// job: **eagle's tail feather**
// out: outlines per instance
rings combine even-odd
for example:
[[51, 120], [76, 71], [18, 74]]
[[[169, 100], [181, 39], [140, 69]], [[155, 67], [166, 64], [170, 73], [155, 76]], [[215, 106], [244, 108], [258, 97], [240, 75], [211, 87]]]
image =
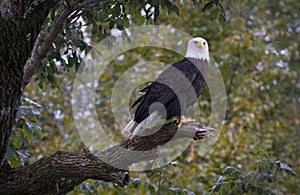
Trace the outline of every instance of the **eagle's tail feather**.
[[133, 118], [126, 126], [122, 131], [121, 134], [125, 136], [127, 138], [129, 138], [132, 134], [137, 125], [137, 124], [134, 120]]
[[[139, 134], [144, 136], [149, 135], [155, 133], [155, 132], [150, 131], [152, 127], [154, 127], [157, 123], [160, 119], [161, 121], [161, 116], [160, 116], [158, 111], [156, 111], [152, 113], [139, 124], [133, 129], [132, 135], [134, 136]], [[146, 132], [140, 131], [143, 129], [147, 129], [148, 131]]]
[[[162, 116], [160, 116], [158, 111], [156, 111], [152, 113], [139, 124], [133, 119], [130, 121], [122, 131], [121, 134], [127, 138], [127, 139], [139, 134], [139, 135], [143, 135], [143, 136], [152, 134], [153, 132], [150, 131], [151, 127], [154, 127], [162, 118]], [[148, 131], [146, 132], [141, 132], [142, 129], [148, 129]]]

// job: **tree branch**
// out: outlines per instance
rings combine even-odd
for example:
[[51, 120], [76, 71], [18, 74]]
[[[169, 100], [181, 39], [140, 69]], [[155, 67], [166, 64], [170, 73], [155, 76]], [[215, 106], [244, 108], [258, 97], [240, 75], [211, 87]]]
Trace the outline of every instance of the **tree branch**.
[[50, 31], [42, 41], [41, 39], [41, 35], [36, 39], [30, 60], [29, 59], [30, 64], [26, 71], [25, 72], [23, 80], [23, 85], [26, 86], [29, 82], [33, 75], [35, 74], [38, 67], [46, 56], [49, 49], [51, 45], [55, 39], [58, 33], [61, 31], [64, 24], [68, 18], [68, 17], [72, 12], [73, 11], [69, 8], [64, 8], [66, 7], [62, 8], [55, 22]]
[[182, 128], [179, 128], [176, 135], [176, 138], [181, 138], [185, 137], [187, 138], [191, 138], [194, 140], [198, 140], [203, 139], [206, 137], [212, 136], [215, 134], [213, 134], [216, 129], [209, 127], [203, 125], [195, 121], [190, 121], [192, 122], [184, 123], [183, 122]]
[[87, 153], [80, 153], [62, 152], [60, 151], [47, 157], [43, 158], [30, 166], [6, 170], [1, 170], [0, 177], [0, 193], [3, 194], [64, 194], [69, 191], [70, 191], [77, 185], [87, 179], [99, 179], [107, 181], [112, 181], [121, 186], [123, 186], [129, 183], [129, 172], [115, 168], [103, 162], [93, 154], [89, 152]]
[[20, 193], [31, 194], [63, 194], [71, 190], [77, 185], [87, 179], [94, 179], [114, 182], [120, 186], [128, 185], [130, 177], [127, 170], [130, 165], [138, 162], [152, 160], [158, 158], [157, 151], [158, 146], [164, 145], [170, 141], [176, 133], [177, 139], [187, 137], [196, 139], [200, 139], [204, 138], [197, 136], [199, 133], [204, 136], [208, 136], [212, 129], [202, 126], [196, 122], [184, 124], [181, 129], [177, 131], [178, 128], [175, 122], [173, 122], [163, 126], [152, 135], [144, 136], [136, 136], [110, 148], [101, 151], [91, 152], [87, 151], [83, 153], [63, 152], [58, 152], [42, 159], [29, 166], [25, 167], [9, 169], [2, 169], [0, 173], [0, 194], [16, 194]]
[[[30, 81], [32, 77], [36, 72], [38, 67], [42, 62], [42, 61], [46, 56], [49, 49], [51, 45], [54, 41], [57, 35], [62, 29], [63, 26], [69, 18], [70, 15], [75, 11], [79, 11], [85, 9], [102, 9], [108, 1], [108, 0], [99, 1], [95, 0], [89, 0], [91, 1], [86, 1], [82, 3], [77, 3], [73, 5], [68, 1], [66, 1], [67, 7], [63, 5], [60, 9], [62, 10], [58, 13], [56, 20], [55, 21], [55, 22], [51, 28], [50, 33], [46, 34], [44, 39], [42, 39], [42, 35], [40, 34], [38, 39], [35, 41], [34, 48], [31, 55], [29, 62], [29, 66], [26, 70], [23, 79], [23, 86], [26, 86]], [[73, 15], [77, 17], [77, 14]]]

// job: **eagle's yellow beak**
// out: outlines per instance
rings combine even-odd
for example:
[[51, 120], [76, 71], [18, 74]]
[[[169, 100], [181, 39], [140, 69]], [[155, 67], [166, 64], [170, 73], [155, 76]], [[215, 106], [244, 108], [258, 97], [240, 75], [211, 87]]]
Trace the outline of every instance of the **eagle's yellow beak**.
[[199, 48], [203, 48], [203, 46], [204, 46], [202, 41], [201, 40], [198, 44]]

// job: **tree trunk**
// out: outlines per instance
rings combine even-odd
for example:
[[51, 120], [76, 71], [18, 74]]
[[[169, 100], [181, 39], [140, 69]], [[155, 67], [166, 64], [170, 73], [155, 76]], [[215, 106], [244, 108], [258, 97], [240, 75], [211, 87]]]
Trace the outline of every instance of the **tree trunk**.
[[51, 0], [47, 1], [39, 0], [8, 0], [2, 3], [0, 13], [0, 72], [0, 163], [3, 164], [4, 156], [5, 156], [13, 123], [15, 119], [16, 113], [20, 105], [20, 100], [22, 93], [22, 84], [25, 64], [31, 52], [35, 41], [41, 29], [41, 27], [46, 17], [51, 9], [57, 2], [57, 0]]

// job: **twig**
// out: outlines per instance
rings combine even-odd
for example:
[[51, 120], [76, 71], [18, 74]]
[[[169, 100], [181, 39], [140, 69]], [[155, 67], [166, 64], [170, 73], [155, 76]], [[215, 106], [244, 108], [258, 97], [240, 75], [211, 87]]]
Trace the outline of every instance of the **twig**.
[[157, 195], [160, 195], [161, 184], [162, 180], [162, 171], [159, 172], [160, 174], [158, 185], [158, 190]]

